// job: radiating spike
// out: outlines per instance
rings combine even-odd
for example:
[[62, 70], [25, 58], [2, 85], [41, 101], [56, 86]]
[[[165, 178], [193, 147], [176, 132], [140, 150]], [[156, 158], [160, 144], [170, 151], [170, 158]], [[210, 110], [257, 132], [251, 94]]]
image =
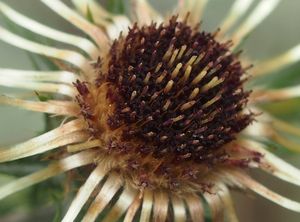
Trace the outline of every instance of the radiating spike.
[[192, 221], [193, 222], [204, 222], [204, 212], [201, 200], [200, 201], [200, 197], [192, 195], [186, 195], [185, 198], [186, 204], [187, 202], [188, 210], [189, 211]]
[[300, 45], [298, 45], [278, 56], [276, 56], [270, 59], [265, 60], [267, 61], [262, 61], [255, 65], [255, 66], [251, 73], [255, 77], [270, 74], [274, 71], [276, 71], [294, 63], [298, 62], [300, 59]]
[[134, 201], [137, 195], [136, 191], [131, 188], [127, 187], [129, 188], [124, 188], [124, 189], [119, 197], [117, 201], [110, 210], [103, 220], [103, 222], [107, 222], [118, 221], [121, 217], [127, 210], [129, 207]]
[[284, 101], [288, 99], [292, 99], [300, 97], [300, 86], [297, 86], [296, 84], [296, 86], [284, 88], [276, 89], [260, 90], [256, 90], [250, 98], [250, 102], [255, 104], [256, 103], [269, 102], [273, 102]]
[[151, 215], [153, 203], [153, 195], [152, 191], [145, 190], [144, 192], [143, 199], [142, 207], [141, 211], [140, 222], [150, 222], [151, 220]]
[[204, 193], [203, 196], [209, 206], [211, 214], [212, 221], [219, 222], [225, 221], [224, 220], [224, 215], [223, 207], [224, 207], [219, 196], [219, 191], [214, 191], [217, 192], [212, 194], [206, 193]]
[[94, 0], [71, 0], [72, 2], [75, 6], [82, 14], [86, 15], [88, 14], [88, 10], [90, 10], [92, 14], [95, 19], [99, 17], [106, 17], [110, 18], [112, 17], [111, 13], [110, 13], [105, 9], [97, 2]]
[[[267, 147], [266, 147], [262, 144], [253, 141], [247, 140], [242, 140], [245, 145], [246, 149], [260, 154], [264, 157], [261, 159], [262, 163], [259, 167], [269, 173], [287, 182], [300, 186], [300, 170], [288, 163], [271, 153], [271, 152], [267, 151]], [[260, 132], [258, 129], [258, 133]]]
[[231, 39], [232, 39], [236, 47], [237, 47], [242, 40], [254, 29], [274, 10], [281, 0], [270, 0], [266, 1], [261, 1], [256, 7], [253, 11], [248, 17], [245, 22], [243, 22], [240, 26], [234, 33], [234, 34]]
[[88, 141], [83, 143], [72, 145], [68, 145], [67, 147], [67, 151], [71, 153], [73, 152], [77, 152], [92, 148], [98, 147], [102, 147], [103, 145], [100, 140], [90, 140], [92, 141]]
[[9, 87], [24, 89], [31, 90], [39, 92], [44, 92], [55, 93], [65, 95], [70, 97], [73, 98], [75, 97], [77, 93], [74, 87], [73, 87], [69, 85], [52, 83], [31, 82], [30, 81], [13, 79], [9, 78], [5, 78], [0, 76], [0, 85], [4, 86]]
[[90, 206], [82, 220], [84, 222], [91, 222], [95, 221], [97, 217], [104, 209], [114, 197], [115, 196], [122, 185], [122, 181], [116, 175], [112, 174], [108, 176], [108, 177], [102, 186], [99, 193], [98, 193], [93, 202]]
[[272, 119], [271, 118], [271, 122], [270, 124], [274, 127], [281, 131], [292, 134], [292, 135], [300, 137], [300, 128], [290, 124], [287, 122], [277, 119], [273, 117], [271, 117]]
[[189, 22], [190, 22], [194, 25], [198, 24], [200, 22], [201, 18], [203, 15], [203, 11], [209, 0], [187, 0], [185, 1], [178, 1], [178, 3], [176, 11], [178, 11], [179, 15], [182, 19], [185, 19], [186, 15], [188, 12], [190, 13], [189, 18]]
[[160, 222], [166, 221], [168, 213], [168, 209], [169, 199], [167, 195], [163, 191], [159, 191], [154, 194], [154, 198], [153, 215], [153, 221], [162, 221]]
[[90, 38], [94, 40], [101, 49], [105, 49], [108, 45], [108, 40], [104, 33], [103, 33], [101, 29], [94, 25], [89, 22], [85, 18], [81, 17], [78, 13], [74, 11], [63, 3], [62, 1], [58, 0], [41, 0], [41, 1], [55, 12], [61, 16], [69, 22], [87, 34]]
[[11, 8], [5, 4], [1, 2], [0, 3], [0, 11], [6, 16], [13, 22], [29, 30], [38, 34], [54, 40], [73, 45], [74, 46], [79, 48], [88, 54], [92, 59], [96, 59], [99, 55], [98, 54], [98, 50], [94, 44], [85, 38], [84, 38], [63, 32], [57, 30], [44, 25], [33, 20], [19, 13]]
[[115, 39], [119, 37], [118, 36], [122, 31], [125, 35], [128, 27], [131, 27], [131, 24], [129, 20], [126, 16], [120, 15], [111, 14], [100, 5], [97, 1], [93, 0], [72, 0], [72, 2], [81, 13], [87, 17], [89, 13], [91, 13], [93, 20], [93, 22], [100, 26], [105, 28], [107, 32], [111, 39]]
[[187, 218], [184, 202], [182, 199], [178, 198], [179, 197], [172, 196], [171, 200], [173, 209], [174, 217], [174, 222], [185, 222]]
[[222, 33], [225, 33], [238, 22], [238, 21], [246, 12], [254, 1], [255, 0], [235, 0], [234, 4], [233, 5], [225, 19], [223, 19], [222, 24], [219, 26]]
[[0, 28], [0, 39], [12, 45], [31, 52], [62, 60], [67, 62], [83, 70], [89, 69], [87, 68], [88, 61], [80, 54], [76, 52], [68, 50], [64, 50], [51, 47], [44, 45], [31, 41], [12, 33], [5, 29], [1, 27]]
[[149, 4], [147, 0], [134, 0], [136, 1], [132, 1], [133, 7], [136, 14], [136, 20], [142, 25], [147, 25], [152, 24], [150, 23], [154, 21], [158, 23], [164, 22], [163, 21], [163, 19], [159, 13]]
[[38, 71], [20, 70], [10, 69], [0, 68], [0, 78], [8, 78], [16, 80], [23, 80], [41, 82], [56, 82], [63, 83], [71, 85], [78, 79], [80, 79], [80, 77], [74, 73], [66, 71]]
[[96, 152], [92, 151], [82, 152], [65, 158], [57, 161], [57, 162], [52, 164], [45, 168], [34, 173], [18, 179], [12, 181], [5, 185], [0, 187], [0, 200], [5, 198], [10, 195], [26, 188], [43, 181], [62, 173], [70, 170], [76, 168], [93, 163]]
[[34, 138], [23, 143], [14, 146], [8, 149], [0, 149], [0, 162], [10, 161], [30, 156], [45, 152], [58, 147], [68, 144], [82, 141], [88, 137], [85, 133], [81, 132], [77, 132], [84, 129], [85, 125], [82, 120], [74, 120], [67, 123], [62, 126]]
[[[66, 101], [55, 101], [41, 102], [25, 100], [4, 96], [0, 96], [0, 104], [4, 104], [12, 106], [14, 106], [33, 111], [41, 112], [45, 113], [49, 113], [57, 115], [73, 116], [77, 116], [80, 112], [79, 108], [72, 102]], [[60, 103], [55, 103], [58, 102]]]
[[78, 192], [72, 202], [67, 212], [62, 221], [63, 222], [65, 222], [74, 221], [77, 216], [83, 207], [90, 197], [93, 191], [100, 182], [103, 179], [107, 172], [104, 170], [102, 164], [100, 163], [92, 172], [86, 180], [84, 184], [80, 188]]
[[262, 196], [283, 207], [296, 212], [300, 212], [300, 203], [297, 202], [286, 198], [272, 191], [265, 187], [260, 183], [257, 182], [245, 174], [237, 171], [231, 171], [230, 174], [232, 174], [237, 181], [245, 187], [248, 188], [258, 194]]
[[124, 222], [134, 222], [134, 219], [137, 213], [139, 208], [140, 208], [142, 202], [141, 195], [137, 195], [135, 199], [127, 211], [125, 218], [124, 217]]
[[219, 195], [220, 198], [224, 206], [224, 208], [225, 218], [230, 222], [237, 222], [239, 221], [235, 210], [234, 207], [233, 203], [229, 190], [226, 185], [222, 184], [218, 184], [219, 188], [220, 188]]

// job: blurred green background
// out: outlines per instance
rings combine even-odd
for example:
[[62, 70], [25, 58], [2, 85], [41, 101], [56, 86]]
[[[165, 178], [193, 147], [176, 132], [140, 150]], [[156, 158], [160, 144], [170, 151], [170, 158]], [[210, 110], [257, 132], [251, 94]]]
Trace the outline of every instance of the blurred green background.
[[[256, 60], [267, 58], [280, 53], [300, 43], [300, 0], [283, 0], [276, 10], [250, 35], [244, 46], [244, 55]], [[34, 136], [44, 128], [43, 114], [29, 112], [13, 108], [0, 106], [0, 145], [1, 147], [23, 141]], [[266, 221], [279, 222], [296, 222], [300, 221], [300, 215], [282, 208], [264, 199], [257, 196], [234, 192], [235, 204], [238, 214], [242, 222], [251, 222], [255, 221], [262, 222]], [[48, 25], [72, 32], [75, 30], [68, 23], [42, 5], [39, 0], [3, 0], [19, 11]], [[20, 195], [7, 198], [8, 202], [16, 201], [15, 211], [11, 212], [4, 216], [0, 216], [0, 222], [17, 221], [53, 221], [54, 210], [49, 208], [50, 204], [31, 215], [27, 210], [18, 205], [18, 198], [22, 198], [23, 194], [27, 197], [25, 192]], [[23, 69], [32, 69], [32, 64], [27, 53], [4, 43], [0, 41], [0, 67]], [[203, 26], [206, 31], [214, 31], [232, 4], [233, 0], [211, 0], [205, 12], [203, 20]], [[255, 173], [257, 179], [272, 189], [290, 198], [300, 201], [300, 189], [296, 187], [283, 182], [263, 173]], [[300, 84], [300, 66], [296, 64], [286, 70], [275, 73], [271, 76], [270, 81], [281, 81], [283, 75], [287, 83]], [[175, 1], [171, 0], [158, 1], [152, 0], [153, 3], [158, 10], [163, 12], [171, 8]], [[282, 155], [286, 160], [300, 167], [300, 155]], [[17, 91], [1, 87], [0, 94], [14, 93]], [[0, 184], [9, 180], [9, 177], [0, 177]], [[300, 117], [298, 110], [292, 113]], [[5, 23], [0, 19], [0, 25]], [[1, 201], [1, 205], [6, 203]], [[285, 115], [292, 115], [288, 113]]]

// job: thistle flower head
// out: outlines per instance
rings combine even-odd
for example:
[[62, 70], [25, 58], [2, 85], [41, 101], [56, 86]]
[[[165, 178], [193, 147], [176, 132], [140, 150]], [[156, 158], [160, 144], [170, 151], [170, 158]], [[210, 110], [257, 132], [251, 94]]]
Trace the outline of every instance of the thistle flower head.
[[[60, 49], [34, 42], [0, 27], [0, 40], [32, 52], [45, 55], [59, 67], [61, 71], [25, 71], [0, 68], [0, 85], [21, 88], [54, 94], [54, 100], [36, 101], [0, 96], [0, 103], [16, 106], [35, 111], [71, 117], [71, 121], [63, 121], [60, 126], [24, 143], [0, 150], [0, 162], [11, 161], [51, 151], [52, 157], [57, 160], [44, 169], [6, 184], [0, 187], [0, 200], [17, 191], [62, 173], [81, 167], [88, 174], [62, 221], [74, 221], [86, 204], [88, 208], [84, 215], [82, 221], [95, 221], [100, 214], [104, 221], [116, 221], [121, 218], [125, 221], [204, 221], [204, 205], [209, 205], [212, 221], [237, 221], [230, 196], [229, 188], [249, 189], [286, 208], [300, 212], [300, 204], [271, 191], [247, 175], [246, 169], [255, 168], [261, 169], [283, 180], [300, 185], [300, 171], [268, 151], [266, 145], [254, 139], [258, 135], [292, 149], [298, 149], [294, 143], [281, 136], [279, 132], [283, 131], [293, 136], [299, 136], [299, 129], [284, 122], [259, 109], [258, 104], [299, 97], [299, 87], [295, 87], [272, 90], [254, 87], [249, 91], [245, 89], [249, 73], [255, 78], [299, 60], [299, 46], [278, 57], [255, 64], [255, 68], [249, 71], [250, 64], [236, 48], [241, 42], [275, 7], [279, 0], [261, 1], [241, 26], [231, 36], [227, 32], [251, 6], [252, 0], [236, 0], [228, 16], [215, 33], [204, 32], [199, 24], [206, 1], [187, 0], [178, 2], [175, 15], [163, 17], [144, 0], [132, 1], [132, 14], [130, 20], [126, 16], [110, 14], [94, 0], [72, 0], [77, 12], [58, 0], [40, 0], [48, 7], [89, 36], [88, 38], [59, 31], [30, 19], [0, 1], [0, 12], [17, 25], [56, 41], [71, 45], [79, 50]], [[77, 178], [71, 177], [71, 182]]]

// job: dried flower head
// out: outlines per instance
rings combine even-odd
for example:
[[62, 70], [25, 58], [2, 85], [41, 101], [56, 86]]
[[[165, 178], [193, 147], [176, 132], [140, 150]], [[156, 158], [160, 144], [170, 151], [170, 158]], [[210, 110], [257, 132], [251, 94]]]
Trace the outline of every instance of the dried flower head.
[[[252, 0], [236, 0], [228, 16], [214, 34], [203, 31], [199, 22], [206, 2], [193, 0], [179, 1], [174, 15], [163, 18], [144, 0], [132, 1], [132, 14], [130, 20], [126, 16], [110, 14], [94, 0], [72, 0], [77, 12], [58, 0], [40, 0], [47, 6], [90, 37], [86, 38], [59, 31], [32, 20], [0, 2], [0, 12], [17, 25], [53, 40], [71, 45], [80, 50], [76, 51], [51, 47], [26, 39], [0, 26], [0, 39], [20, 48], [49, 57], [61, 70], [57, 71], [25, 71], [0, 68], [0, 85], [27, 89], [35, 91], [53, 93], [55, 100], [37, 101], [0, 96], [0, 103], [21, 107], [29, 110], [70, 117], [71, 121], [63, 121], [60, 126], [28, 141], [0, 151], [0, 162], [11, 161], [47, 152], [47, 158], [57, 160], [46, 168], [0, 187], [0, 199], [25, 188], [59, 174], [81, 167], [85, 175], [89, 174], [68, 209], [63, 221], [74, 221], [84, 206], [89, 205], [82, 221], [95, 221], [101, 214], [104, 221], [118, 221], [121, 217], [125, 221], [204, 221], [204, 204], [209, 206], [213, 222], [226, 219], [237, 222], [228, 188], [249, 189], [286, 208], [300, 212], [300, 204], [271, 191], [251, 178], [245, 170], [252, 168], [259, 168], [283, 180], [300, 185], [300, 171], [267, 151], [265, 144], [254, 138], [258, 135], [292, 149], [296, 148], [295, 144], [280, 135], [280, 131], [299, 137], [299, 129], [258, 109], [258, 103], [283, 100], [299, 96], [299, 89], [295, 87], [273, 90], [252, 88], [251, 92], [245, 88], [250, 74], [255, 78], [299, 60], [299, 46], [278, 57], [256, 64], [254, 69], [236, 48], [241, 42], [278, 4], [279, 0], [261, 1], [241, 26], [231, 36], [226, 33], [250, 7]], [[69, 176], [71, 181], [76, 180], [76, 173]]]

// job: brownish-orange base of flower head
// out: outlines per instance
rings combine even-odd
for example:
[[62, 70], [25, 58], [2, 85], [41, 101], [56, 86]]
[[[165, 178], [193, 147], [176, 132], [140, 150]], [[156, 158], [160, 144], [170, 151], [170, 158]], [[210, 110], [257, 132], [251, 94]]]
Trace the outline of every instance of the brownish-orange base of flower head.
[[108, 153], [116, 158], [116, 169], [122, 171], [121, 175], [127, 175], [136, 186], [158, 188], [166, 188], [176, 190], [181, 186], [189, 186], [199, 190], [199, 186], [206, 190], [208, 185], [205, 181], [205, 176], [212, 166], [223, 164], [229, 158], [224, 146], [234, 140], [236, 134], [245, 128], [252, 120], [252, 115], [244, 112], [249, 92], [244, 91], [245, 72], [238, 59], [238, 55], [230, 52], [231, 42], [221, 43], [217, 42], [212, 34], [198, 31], [189, 26], [187, 21], [178, 21], [174, 15], [167, 24], [154, 24], [140, 27], [136, 24], [131, 28], [126, 36], [121, 36], [113, 44], [106, 58], [100, 58], [95, 68], [99, 75], [95, 83], [86, 83], [78, 81], [75, 85], [79, 93], [77, 100], [81, 108], [81, 112], [88, 124], [93, 137], [100, 140]]
[[[257, 168], [287, 182], [300, 186], [300, 171], [268, 151], [269, 146], [260, 139], [277, 143], [291, 150], [299, 152], [299, 143], [290, 140], [290, 136], [299, 138], [300, 129], [274, 117], [265, 112], [256, 117], [257, 121], [248, 126], [254, 116], [245, 110], [246, 106], [260, 114], [258, 102], [271, 102], [300, 97], [299, 85], [275, 90], [253, 85], [254, 92], [251, 96], [243, 90], [246, 68], [241, 66], [239, 59], [245, 64], [246, 59], [232, 52], [275, 8], [281, 0], [258, 1], [256, 7], [251, 7], [253, 0], [236, 0], [220, 26], [221, 30], [213, 34], [198, 31], [196, 25], [200, 20], [206, 1], [192, 0], [178, 1], [175, 11], [179, 16], [168, 21], [144, 0], [135, 0], [131, 7], [132, 13], [130, 18], [109, 13], [94, 0], [71, 0], [81, 15], [59, 0], [40, 0], [45, 5], [83, 32], [88, 38], [60, 31], [38, 22], [14, 10], [0, 0], [0, 13], [17, 25], [41, 36], [63, 43], [62, 47], [53, 47], [26, 38], [0, 26], [0, 40], [22, 49], [58, 60], [60, 71], [44, 71], [0, 69], [0, 85], [65, 96], [47, 101], [34, 101], [23, 98], [0, 97], [0, 103], [39, 112], [65, 116], [74, 120], [66, 120], [57, 128], [17, 145], [0, 149], [0, 162], [7, 162], [40, 154], [57, 152], [58, 160], [43, 169], [0, 186], [0, 200], [12, 194], [59, 174], [85, 167], [84, 181], [69, 207], [62, 221], [66, 222], [78, 220], [86, 222], [98, 221], [100, 213], [104, 222], [119, 221], [129, 222], [136, 221], [204, 221], [204, 204], [209, 208], [211, 221], [238, 221], [230, 196], [229, 187], [248, 189], [290, 210], [300, 212], [300, 203], [281, 196], [252, 179], [243, 168]], [[267, 74], [300, 60], [300, 47], [299, 45], [278, 56], [258, 63], [252, 71], [253, 78]], [[233, 42], [218, 43], [215, 39], [232, 39]], [[88, 207], [82, 219], [79, 213]], [[186, 12], [190, 12], [190, 18], [186, 18]], [[131, 21], [138, 22], [135, 26]]]

